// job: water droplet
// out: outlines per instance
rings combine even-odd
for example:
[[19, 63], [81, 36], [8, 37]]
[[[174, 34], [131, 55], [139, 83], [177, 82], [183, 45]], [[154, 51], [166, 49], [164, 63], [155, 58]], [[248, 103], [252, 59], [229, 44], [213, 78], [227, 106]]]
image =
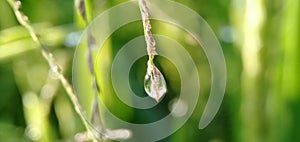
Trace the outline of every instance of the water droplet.
[[154, 99], [158, 102], [163, 97], [167, 90], [166, 83], [164, 78], [162, 74], [153, 63], [151, 65], [150, 61], [148, 61], [148, 65], [147, 70], [144, 81], [144, 88], [146, 92], [150, 97]]

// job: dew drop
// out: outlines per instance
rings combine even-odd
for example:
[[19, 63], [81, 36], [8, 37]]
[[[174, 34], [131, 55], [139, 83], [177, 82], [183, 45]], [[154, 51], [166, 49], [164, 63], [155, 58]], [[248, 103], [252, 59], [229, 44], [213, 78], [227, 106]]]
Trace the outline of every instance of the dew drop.
[[149, 60], [147, 66], [148, 64], [147, 70], [144, 81], [144, 88], [146, 92], [150, 97], [154, 99], [158, 102], [159, 102], [161, 98], [165, 95], [166, 91], [167, 91], [166, 82], [162, 74], [153, 63], [151, 64]]

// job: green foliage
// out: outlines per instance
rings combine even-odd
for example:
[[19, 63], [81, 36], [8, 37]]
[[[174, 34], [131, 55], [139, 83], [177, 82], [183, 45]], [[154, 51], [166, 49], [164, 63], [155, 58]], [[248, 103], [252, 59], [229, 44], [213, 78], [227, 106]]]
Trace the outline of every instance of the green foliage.
[[[224, 101], [218, 114], [211, 124], [203, 130], [198, 130], [197, 126], [208, 97], [210, 89], [211, 77], [209, 64], [204, 52], [194, 50], [198, 45], [186, 32], [179, 28], [169, 24], [157, 21], [151, 21], [153, 34], [166, 35], [184, 45], [197, 65], [201, 83], [201, 93], [195, 113], [191, 117], [184, 126], [175, 133], [162, 141], [180, 142], [185, 141], [212, 141], [216, 142], [233, 141], [265, 141], [274, 142], [299, 141], [299, 121], [300, 116], [299, 63], [299, 2], [295, 0], [254, 0], [261, 3], [263, 14], [262, 26], [257, 29], [259, 32], [253, 35], [261, 42], [255, 44], [260, 46], [257, 53], [245, 53], [245, 48], [253, 49], [245, 45], [253, 33], [244, 26], [250, 23], [245, 20], [247, 7], [250, 0], [214, 0], [210, 1], [188, 0], [176, 0], [198, 12], [208, 23], [219, 38], [225, 55], [227, 66], [227, 87]], [[0, 135], [0, 139], [9, 142], [46, 141], [74, 141], [74, 136], [85, 129], [64, 89], [49, 70], [49, 66], [40, 53], [39, 46], [32, 39], [27, 31], [18, 24], [13, 11], [5, 0], [0, 0]], [[74, 48], [68, 44], [70, 35], [82, 30], [96, 15], [111, 7], [125, 0], [113, 0], [109, 1], [95, 0], [41, 0], [37, 1], [23, 0], [21, 9], [29, 18], [31, 23], [42, 43], [48, 46], [59, 64], [63, 69], [63, 73], [71, 82], [71, 67]], [[159, 55], [154, 61], [165, 77], [169, 89], [163, 102], [156, 108], [146, 111], [131, 108], [122, 103], [116, 96], [110, 83], [110, 76], [107, 76], [112, 61], [119, 49], [127, 42], [137, 36], [143, 35], [142, 22], [135, 22], [118, 29], [106, 42], [100, 56], [96, 61], [102, 60], [95, 68], [103, 68], [95, 72], [101, 92], [100, 97], [111, 110], [120, 118], [129, 122], [146, 123], [159, 119], [168, 113], [168, 101], [179, 93], [180, 79], [173, 64]], [[142, 84], [147, 61], [146, 57], [136, 62], [130, 72], [130, 83], [133, 90], [140, 93], [144, 93]], [[91, 105], [94, 101], [94, 96], [80, 96], [80, 101], [88, 116], [92, 116]], [[258, 73], [253, 76], [249, 75], [246, 69], [253, 62], [261, 68]], [[84, 12], [78, 8], [80, 1], [85, 2]], [[88, 68], [87, 61], [80, 61], [80, 66]], [[92, 91], [89, 84], [83, 84], [87, 91]], [[232, 32], [221, 33], [229, 27]], [[249, 54], [253, 55], [253, 58], [246, 58]], [[81, 76], [87, 78], [92, 76]], [[227, 40], [231, 36], [232, 40]], [[101, 114], [104, 118], [106, 114]]]

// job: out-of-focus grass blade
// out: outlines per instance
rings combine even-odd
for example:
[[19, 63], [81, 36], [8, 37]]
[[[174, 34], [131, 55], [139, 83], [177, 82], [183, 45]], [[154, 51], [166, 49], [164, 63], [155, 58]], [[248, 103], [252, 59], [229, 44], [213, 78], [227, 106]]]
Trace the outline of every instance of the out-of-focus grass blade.
[[102, 121], [100, 115], [98, 101], [98, 96], [96, 93], [93, 104], [92, 105], [92, 111], [91, 122], [95, 127], [98, 131], [103, 132], [103, 128], [102, 124], [103, 125], [101, 121]]
[[90, 21], [91, 21], [92, 17], [92, 7], [91, 3], [92, 4], [91, 0], [75, 0], [75, 15], [76, 23], [79, 28], [85, 28]]
[[299, 22], [299, 5], [300, 5], [299, 1], [289, 0], [287, 0], [285, 9], [286, 9], [285, 17], [284, 22], [282, 46], [284, 51], [283, 67], [282, 88], [283, 94], [287, 95], [287, 98], [292, 100], [295, 97], [299, 95], [299, 82], [300, 84], [299, 75]]
[[[0, 61], [12, 59], [11, 58], [31, 50], [37, 49], [39, 47], [33, 41], [25, 28], [18, 26], [17, 26], [0, 31]], [[67, 34], [74, 30], [73, 26], [69, 25], [60, 26], [56, 27], [50, 27], [50, 25], [46, 23], [41, 23], [43, 24], [36, 24], [35, 27], [36, 27], [41, 39], [45, 45], [50, 46], [54, 46], [63, 45], [66, 39], [65, 38]]]
[[39, 47], [29, 38], [25, 39], [24, 39], [9, 43], [9, 44], [0, 45], [0, 61], [6, 60], [18, 55], [27, 51], [34, 50], [32, 49], [36, 49]]

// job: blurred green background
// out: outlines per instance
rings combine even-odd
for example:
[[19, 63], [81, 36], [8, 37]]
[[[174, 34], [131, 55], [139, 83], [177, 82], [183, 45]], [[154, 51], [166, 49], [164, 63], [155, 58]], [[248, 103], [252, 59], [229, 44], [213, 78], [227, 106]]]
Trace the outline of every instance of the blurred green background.
[[[198, 123], [207, 100], [210, 89], [210, 73], [209, 64], [203, 51], [194, 51], [194, 47], [199, 46], [183, 30], [171, 25], [157, 21], [152, 21], [153, 33], [168, 36], [181, 43], [190, 52], [198, 67], [201, 84], [201, 93], [196, 110], [186, 124], [175, 133], [162, 141], [180, 142], [184, 141], [225, 142], [287, 142], [300, 141], [300, 87], [300, 83], [299, 12], [300, 1], [296, 0], [173, 0], [183, 4], [194, 10], [205, 19], [215, 33], [221, 44], [226, 59], [227, 71], [227, 85], [225, 97], [217, 115], [209, 126], [202, 130], [198, 130]], [[31, 39], [27, 31], [19, 25], [12, 10], [6, 0], [0, 0], [0, 137], [0, 141], [10, 142], [37, 141], [41, 142], [64, 141], [75, 141], [74, 137], [77, 133], [85, 130], [69, 99], [60, 83], [50, 71], [46, 61], [42, 58], [39, 48]], [[72, 60], [78, 38], [83, 28], [74, 11], [74, 0], [22, 0], [22, 11], [29, 17], [30, 21], [44, 44], [48, 46], [62, 68], [66, 77], [71, 81], [72, 75]], [[156, 61], [158, 67], [165, 75], [169, 90], [164, 101], [153, 110], [145, 112], [124, 107], [113, 94], [111, 86], [107, 85], [105, 77], [99, 80], [103, 93], [102, 98], [115, 114], [121, 118], [130, 122], [145, 123], [154, 121], [168, 114], [168, 102], [178, 94], [180, 85], [177, 72], [173, 72], [174, 66], [159, 56]], [[123, 27], [114, 33], [106, 42], [107, 54], [114, 56], [122, 45], [137, 36], [143, 35], [142, 22], [134, 22]], [[141, 59], [133, 66], [130, 76], [131, 88], [143, 95], [143, 79], [146, 68], [146, 57]], [[90, 4], [94, 16], [126, 0], [93, 0]], [[85, 99], [81, 100], [86, 109], [89, 109]]]

